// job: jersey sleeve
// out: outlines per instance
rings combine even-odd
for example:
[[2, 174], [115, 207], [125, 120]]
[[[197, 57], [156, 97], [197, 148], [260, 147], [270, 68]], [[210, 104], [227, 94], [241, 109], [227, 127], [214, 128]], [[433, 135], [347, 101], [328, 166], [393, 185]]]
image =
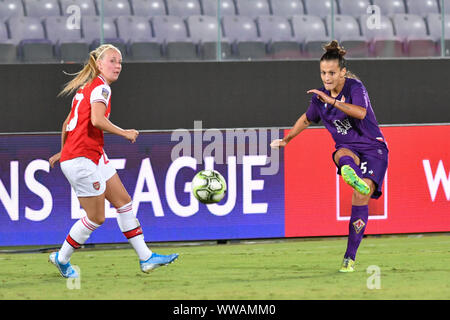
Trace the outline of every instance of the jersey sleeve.
[[111, 96], [111, 90], [109, 86], [107, 85], [99, 85], [92, 90], [90, 98], [90, 103], [99, 102], [104, 103], [107, 107]]
[[368, 94], [365, 88], [362, 84], [363, 83], [357, 83], [352, 86], [350, 92], [353, 106], [354, 105], [360, 106], [362, 107], [366, 109], [367, 109], [369, 105], [369, 101]]
[[317, 100], [317, 96], [315, 95], [313, 95], [309, 106], [306, 112], [306, 116], [308, 120], [308, 121], [312, 122], [317, 123], [320, 121], [320, 115], [318, 111]]

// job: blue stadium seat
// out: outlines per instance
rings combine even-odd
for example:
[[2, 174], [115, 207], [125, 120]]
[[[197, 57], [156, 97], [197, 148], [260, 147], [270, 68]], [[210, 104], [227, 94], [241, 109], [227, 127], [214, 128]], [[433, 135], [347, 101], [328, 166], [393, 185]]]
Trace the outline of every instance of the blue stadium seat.
[[191, 15], [201, 15], [201, 9], [200, 4], [198, 0], [166, 0], [167, 8], [168, 15], [175, 16], [183, 17], [185, 18]]
[[[426, 18], [428, 25], [429, 32], [430, 36], [434, 39], [434, 41], [438, 42], [441, 40], [442, 32], [442, 18], [441, 14], [437, 14], [436, 13], [432, 14], [428, 14]], [[450, 15], [445, 15], [445, 21], [444, 28], [445, 39], [450, 39]]]
[[370, 0], [339, 0], [340, 13], [343, 15], [350, 15], [356, 18], [367, 13], [367, 8], [371, 5]]
[[14, 16], [24, 16], [24, 9], [21, 0], [0, 0], [0, 19], [7, 19]]
[[[441, 44], [442, 31], [442, 18], [441, 14], [428, 14], [426, 20], [427, 18], [428, 27], [430, 35], [437, 44], [437, 49], [438, 55], [441, 51], [442, 42]], [[444, 53], [446, 56], [450, 56], [450, 14], [446, 14], [444, 18], [445, 19], [444, 30], [445, 35], [444, 40], [444, 46], [445, 50]]]
[[[369, 44], [364, 36], [361, 36], [360, 29], [358, 22], [353, 16], [347, 15], [334, 15], [334, 35], [333, 39], [337, 39], [341, 44], [347, 51], [347, 57], [369, 57]], [[327, 16], [326, 22], [329, 32], [331, 32], [331, 16]]]
[[148, 17], [140, 16], [121, 16], [116, 19], [119, 38], [123, 40], [127, 43], [127, 59], [131, 61], [147, 61], [162, 60], [162, 55], [160, 45], [153, 36], [151, 25]]
[[[128, 0], [103, 0], [103, 14], [106, 17], [117, 17], [123, 15], [131, 15], [131, 9]], [[101, 14], [101, 2], [102, 0], [94, 0], [96, 1], [96, 5], [98, 9], [99, 15]]]
[[300, 0], [271, 0], [272, 15], [279, 16], [291, 17], [294, 15], [303, 15], [304, 13], [304, 9], [303, 2]]
[[225, 36], [232, 45], [234, 55], [239, 59], [247, 60], [258, 59], [266, 58], [266, 49], [265, 44], [258, 36], [257, 27], [254, 20], [250, 17], [242, 16], [225, 16], [223, 19], [223, 28]]
[[[191, 40], [198, 45], [200, 55], [203, 60], [213, 60], [217, 59], [217, 50], [220, 48], [217, 46], [219, 39], [217, 18], [212, 16], [189, 16], [187, 22]], [[231, 57], [231, 46], [223, 36], [223, 31], [220, 37], [221, 44], [220, 49], [220, 59], [227, 59]]]
[[[450, 0], [443, 0], [444, 2], [444, 13], [446, 14], [450, 14]], [[440, 9], [442, 13], [442, 8], [440, 8]]]
[[407, 51], [409, 56], [421, 56], [419, 57], [435, 56], [437, 53], [436, 45], [432, 38], [427, 33], [427, 28], [424, 19], [418, 15], [408, 14], [395, 14], [393, 17], [393, 21], [397, 36], [401, 37], [404, 41], [406, 46], [404, 51]]
[[[100, 16], [81, 16], [81, 23], [84, 41], [89, 44], [91, 50], [99, 46], [100, 42], [101, 18]], [[112, 17], [103, 17], [103, 34], [105, 43], [110, 43], [116, 46], [122, 53], [124, 59], [126, 54], [125, 42], [118, 37], [116, 26]]]
[[[304, 0], [305, 8], [307, 14], [310, 15], [318, 16], [322, 18], [324, 18], [332, 13], [332, 0], [308, 0]], [[338, 4], [336, 0], [333, 0], [334, 2], [334, 14], [339, 14], [339, 9]]]
[[293, 59], [302, 57], [301, 50], [299, 43], [294, 39], [290, 23], [286, 17], [278, 16], [259, 16], [256, 20], [260, 33], [260, 37], [267, 45], [267, 50], [271, 58], [278, 59], [284, 59], [289, 58]]
[[53, 54], [53, 45], [45, 36], [45, 31], [40, 19], [35, 17], [11, 17], [8, 21], [11, 38], [12, 42], [19, 45], [18, 46], [19, 55], [23, 62], [56, 62], [55, 58]]
[[[203, 14], [209, 16], [217, 16], [218, 7], [218, 3], [217, 0], [202, 0]], [[220, 8], [220, 16], [222, 17], [228, 15], [236, 15], [236, 11], [235, 6], [233, 0], [221, 0], [220, 3], [221, 7]]]
[[57, 0], [25, 0], [24, 3], [25, 7], [26, 15], [30, 17], [40, 17], [57, 16], [61, 16], [59, 4]]
[[3, 19], [0, 19], [0, 63], [16, 63], [17, 61], [17, 49], [15, 44], [9, 39], [8, 34], [7, 27]]
[[316, 58], [321, 56], [324, 52], [322, 46], [331, 40], [327, 37], [326, 28], [321, 18], [317, 16], [307, 15], [294, 15], [291, 20], [295, 39], [302, 44], [303, 50], [303, 54], [308, 58]]
[[93, 16], [97, 15], [96, 9], [95, 5], [94, 0], [60, 0], [61, 5], [62, 15], [67, 16], [67, 15], [71, 15], [75, 12], [72, 10], [67, 11], [69, 10], [70, 6], [78, 6], [81, 15], [84, 16]]
[[237, 11], [239, 15], [244, 16], [255, 18], [258, 16], [263, 15], [270, 15], [270, 10], [269, 3], [265, 0], [235, 0]]
[[162, 15], [166, 15], [166, 10], [164, 2], [164, 0], [132, 0], [131, 3], [133, 9], [134, 15], [139, 16], [149, 17]]
[[438, 2], [435, 0], [406, 0], [406, 4], [408, 9], [408, 13], [411, 14], [415, 14], [424, 17], [428, 14], [433, 13], [439, 13], [439, 9]]
[[398, 13], [402, 14], [407, 12], [406, 11], [405, 6], [403, 0], [372, 0], [374, 5], [376, 5], [380, 7], [381, 13], [382, 15], [391, 16]]
[[197, 49], [196, 45], [191, 40], [188, 36], [186, 26], [182, 17], [176, 16], [156, 16], [152, 18], [154, 34], [158, 42], [162, 44], [164, 55], [170, 60], [198, 60]]
[[395, 35], [394, 28], [391, 19], [386, 16], [381, 15], [378, 27], [379, 28], [375, 28], [371, 23], [369, 28], [368, 23], [369, 17], [368, 15], [364, 15], [359, 18], [362, 34], [370, 43], [371, 50], [371, 54], [376, 57], [400, 57], [404, 56], [403, 49], [403, 40]]
[[89, 45], [82, 39], [81, 30], [81, 26], [77, 28], [67, 23], [67, 17], [62, 17], [53, 16], [51, 17], [47, 17], [44, 22], [46, 29], [48, 39], [53, 42], [55, 50], [55, 55], [63, 62], [82, 62], [88, 57], [89, 51]]

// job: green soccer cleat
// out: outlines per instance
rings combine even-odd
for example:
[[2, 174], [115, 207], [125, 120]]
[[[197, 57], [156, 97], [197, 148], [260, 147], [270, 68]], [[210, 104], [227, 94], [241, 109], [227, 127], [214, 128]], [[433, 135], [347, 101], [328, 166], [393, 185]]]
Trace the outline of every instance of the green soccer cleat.
[[349, 258], [344, 258], [343, 261], [342, 265], [339, 271], [340, 272], [348, 273], [349, 272], [353, 272], [355, 271], [354, 267], [355, 265], [355, 261]]
[[370, 188], [368, 184], [362, 179], [357, 175], [353, 168], [352, 168], [348, 165], [343, 165], [341, 168], [341, 174], [344, 181], [357, 191], [363, 195], [368, 195], [370, 192]]

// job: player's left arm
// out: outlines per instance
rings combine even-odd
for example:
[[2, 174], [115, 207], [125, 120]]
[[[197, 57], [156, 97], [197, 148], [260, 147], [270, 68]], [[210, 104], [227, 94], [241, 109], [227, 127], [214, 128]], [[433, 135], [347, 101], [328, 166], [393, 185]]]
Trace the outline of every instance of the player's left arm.
[[357, 105], [343, 102], [336, 99], [327, 95], [326, 93], [316, 89], [313, 89], [306, 92], [309, 93], [315, 93], [319, 99], [323, 102], [328, 104], [340, 110], [349, 116], [361, 120], [365, 118], [367, 111], [364, 107]]
[[125, 138], [133, 143], [135, 142], [139, 134], [138, 130], [132, 129], [123, 129], [112, 123], [105, 115], [106, 109], [106, 105], [102, 102], [94, 102], [91, 106], [91, 122], [93, 126], [101, 130], [114, 134], [121, 136]]

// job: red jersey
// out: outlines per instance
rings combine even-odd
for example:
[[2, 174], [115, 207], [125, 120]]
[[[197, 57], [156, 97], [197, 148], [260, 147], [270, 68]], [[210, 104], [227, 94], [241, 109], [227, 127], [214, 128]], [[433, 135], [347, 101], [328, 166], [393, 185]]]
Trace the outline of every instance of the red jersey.
[[103, 131], [93, 126], [91, 122], [91, 105], [95, 102], [103, 102], [107, 107], [105, 117], [109, 118], [111, 108], [110, 104], [111, 90], [106, 81], [99, 75], [95, 79], [78, 90], [73, 98], [70, 116], [66, 129], [67, 133], [67, 137], [61, 153], [60, 162], [79, 157], [85, 157], [97, 164], [103, 152], [104, 140], [104, 136]]

